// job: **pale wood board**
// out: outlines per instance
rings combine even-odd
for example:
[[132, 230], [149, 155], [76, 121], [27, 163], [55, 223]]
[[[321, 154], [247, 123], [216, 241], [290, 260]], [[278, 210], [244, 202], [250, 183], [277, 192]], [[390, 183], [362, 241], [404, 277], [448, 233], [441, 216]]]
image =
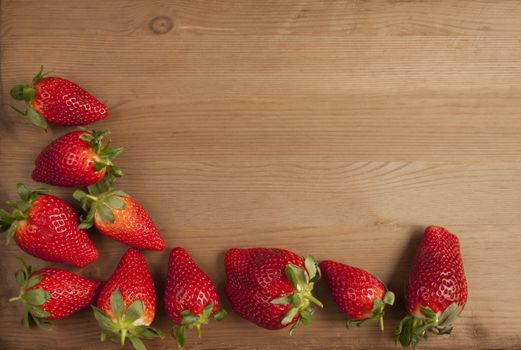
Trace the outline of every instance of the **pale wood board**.
[[[374, 324], [349, 330], [322, 283], [316, 291], [327, 306], [316, 314], [314, 323], [289, 337], [286, 331], [272, 332], [260, 329], [231, 313], [226, 322], [207, 325], [200, 340], [191, 332], [187, 339], [187, 349], [396, 349], [392, 333], [403, 313], [403, 287], [423, 228], [430, 224], [443, 225], [459, 235], [470, 289], [469, 303], [450, 338], [430, 337], [420, 349], [521, 349], [519, 289], [521, 282], [521, 2], [517, 1], [145, 1], [0, 1], [1, 116], [0, 121], [0, 201], [16, 199], [14, 184], [20, 180], [29, 184], [34, 158], [47, 143], [70, 129], [54, 128], [45, 135], [8, 108], [10, 87], [31, 80], [41, 63], [57, 74], [77, 82], [108, 103], [111, 116], [94, 127], [111, 129], [113, 142], [126, 148], [118, 163], [127, 173], [120, 186], [137, 197], [153, 216], [171, 248], [183, 245], [223, 291], [223, 254], [228, 247], [277, 246], [322, 259], [330, 258], [369, 269], [396, 291], [400, 300], [386, 315], [386, 330], [382, 335]], [[16, 256], [23, 256], [38, 269], [49, 264], [23, 254], [16, 245], [2, 247], [0, 270], [0, 349], [118, 349], [117, 344], [100, 344], [97, 326], [89, 310], [54, 324], [53, 331], [25, 330], [19, 324], [20, 306], [8, 303], [6, 298], [17, 292], [12, 274], [17, 268]], [[94, 232], [92, 236], [102, 255], [99, 260], [79, 273], [92, 278], [107, 278], [126, 248]], [[161, 299], [168, 250], [145, 253]], [[155, 325], [167, 332], [171, 325], [160, 305]], [[148, 349], [174, 349], [171, 337], [163, 342], [147, 342]], [[154, 27], [150, 21], [159, 16], [169, 17], [174, 27], [168, 31], [167, 23]], [[71, 190], [54, 188], [55, 194], [71, 199]]]

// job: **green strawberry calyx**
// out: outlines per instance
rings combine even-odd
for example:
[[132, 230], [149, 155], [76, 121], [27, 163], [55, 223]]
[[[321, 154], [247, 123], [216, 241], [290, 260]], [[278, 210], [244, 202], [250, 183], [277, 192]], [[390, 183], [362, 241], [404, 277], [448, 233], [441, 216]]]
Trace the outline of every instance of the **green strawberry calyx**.
[[108, 135], [110, 131], [97, 131], [81, 127], [79, 128], [85, 132], [78, 137], [83, 141], [88, 142], [91, 149], [96, 155], [94, 161], [94, 168], [97, 172], [105, 168], [109, 179], [111, 181], [118, 177], [122, 177], [123, 173], [121, 169], [113, 164], [113, 160], [123, 152], [123, 148], [111, 148], [111, 143], [110, 141], [105, 144], [103, 141], [104, 137]]
[[101, 181], [96, 184], [87, 187], [87, 192], [80, 189], [76, 190], [73, 194], [73, 197], [80, 202], [82, 209], [88, 214], [81, 219], [80, 229], [87, 229], [93, 226], [96, 216], [105, 222], [113, 224], [115, 220], [113, 210], [124, 210], [126, 205], [123, 198], [130, 197], [127, 193], [119, 190], [116, 190], [109, 184], [104, 181]]
[[359, 320], [352, 319], [348, 319], [346, 324], [347, 328], [354, 326], [360, 327], [365, 321], [370, 320], [374, 320], [378, 321], [380, 328], [383, 333], [384, 329], [384, 318], [383, 320], [385, 305], [393, 305], [395, 300], [395, 294], [391, 291], [386, 291], [383, 298], [375, 298], [373, 301], [373, 305], [371, 313], [369, 317]]
[[37, 75], [33, 79], [31, 85], [25, 84], [17, 85], [11, 89], [10, 93], [12, 98], [19, 101], [25, 101], [27, 110], [23, 111], [11, 105], [11, 108], [21, 115], [26, 116], [30, 119], [33, 124], [47, 131], [47, 127], [48, 127], [46, 119], [36, 110], [32, 106], [31, 104], [36, 94], [34, 87], [35, 84], [45, 76], [49, 74], [49, 72], [45, 72], [42, 65], [41, 68]]
[[23, 326], [29, 328], [30, 324], [30, 318], [39, 328], [48, 328], [50, 322], [46, 319], [52, 314], [42, 308], [43, 306], [51, 297], [50, 293], [43, 289], [34, 288], [41, 282], [42, 276], [33, 273], [32, 268], [22, 258], [18, 258], [22, 266], [21, 270], [16, 270], [15, 275], [16, 281], [19, 287], [19, 295], [15, 297], [10, 298], [8, 302], [21, 301], [24, 306], [24, 311], [21, 323]]
[[215, 304], [213, 302], [209, 302], [202, 310], [200, 314], [192, 314], [189, 310], [185, 310], [180, 313], [181, 317], [181, 324], [173, 329], [172, 335], [176, 340], [179, 349], [183, 348], [185, 343], [185, 330], [195, 328], [197, 331], [198, 337], [201, 337], [201, 325], [207, 324], [212, 317], [218, 321], [222, 321], [226, 317], [227, 313], [224, 309], [220, 308], [215, 312], [212, 313]]
[[126, 308], [121, 292], [117, 289], [110, 294], [110, 306], [112, 311], [113, 317], [112, 317], [94, 305], [91, 305], [96, 319], [101, 329], [101, 341], [105, 341], [109, 337], [113, 342], [120, 343], [123, 347], [128, 338], [135, 350], [147, 350], [141, 339], [152, 339], [159, 338], [163, 340], [164, 336], [161, 331], [153, 327], [147, 325], [143, 325], [141, 320], [144, 314], [144, 308], [142, 300], [137, 300], [132, 303]]
[[39, 196], [50, 192], [47, 188], [42, 188], [31, 191], [22, 183], [18, 183], [16, 186], [17, 192], [21, 198], [18, 202], [8, 201], [7, 204], [13, 209], [11, 213], [7, 212], [6, 210], [0, 209], [0, 232], [6, 232], [6, 246], [10, 243], [13, 238], [17, 228], [18, 223], [27, 219], [28, 210], [32, 207], [32, 204]]
[[452, 303], [442, 312], [435, 313], [430, 307], [420, 306], [421, 316], [417, 317], [409, 315], [402, 319], [395, 332], [396, 338], [404, 348], [411, 347], [415, 348], [423, 336], [429, 331], [436, 334], [450, 334], [453, 328], [455, 321], [462, 310], [462, 307], [456, 303]]
[[[287, 312], [281, 321], [281, 325], [288, 325], [293, 323], [290, 332], [291, 336], [300, 323], [307, 325], [311, 323], [313, 312], [312, 303], [322, 308], [323, 304], [311, 294], [315, 283], [320, 279], [320, 270], [315, 259], [311, 256], [304, 258], [304, 265], [305, 269], [290, 263], [285, 267], [285, 274], [295, 291], [291, 294], [283, 295], [272, 300], [271, 303], [275, 305], [286, 305], [290, 306]], [[295, 322], [292, 321], [298, 316]]]

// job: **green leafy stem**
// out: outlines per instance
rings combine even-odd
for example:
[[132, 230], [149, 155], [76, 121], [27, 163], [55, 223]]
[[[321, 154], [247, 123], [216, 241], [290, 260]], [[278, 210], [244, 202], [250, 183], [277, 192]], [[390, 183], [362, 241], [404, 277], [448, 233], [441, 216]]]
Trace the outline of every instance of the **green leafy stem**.
[[185, 330], [195, 328], [199, 337], [201, 337], [201, 325], [207, 324], [212, 316], [218, 321], [222, 321], [226, 317], [227, 313], [224, 309], [220, 308], [216, 312], [212, 314], [213, 309], [215, 304], [213, 302], [209, 302], [202, 310], [201, 314], [192, 314], [189, 310], [185, 310], [180, 313], [181, 317], [181, 324], [173, 329], [173, 335], [176, 340], [177, 344], [180, 349], [184, 347], [185, 341]]
[[110, 306], [113, 314], [113, 318], [97, 307], [92, 305], [95, 317], [101, 329], [101, 341], [105, 341], [110, 336], [111, 340], [124, 346], [127, 338], [130, 342], [135, 350], [146, 350], [146, 347], [141, 339], [152, 339], [159, 338], [163, 340], [164, 336], [160, 330], [146, 325], [138, 325], [136, 321], [140, 320], [144, 314], [144, 308], [142, 300], [137, 300], [132, 303], [125, 309], [125, 304], [121, 292], [117, 289], [110, 294]]
[[15, 278], [19, 288], [19, 295], [15, 297], [10, 298], [9, 302], [21, 301], [24, 306], [24, 311], [21, 323], [24, 327], [30, 327], [30, 319], [40, 328], [49, 329], [50, 323], [46, 318], [52, 315], [42, 307], [51, 297], [50, 293], [43, 289], [34, 288], [41, 282], [42, 276], [33, 273], [32, 268], [21, 258], [18, 259], [23, 267], [15, 272]]
[[420, 306], [423, 317], [420, 318], [409, 315], [402, 319], [395, 332], [396, 338], [404, 348], [411, 347], [415, 348], [427, 331], [437, 334], [450, 334], [453, 328], [454, 323], [458, 316], [462, 312], [462, 307], [456, 303], [452, 303], [441, 313], [437, 313], [428, 307]]
[[[288, 325], [293, 322], [290, 332], [290, 336], [301, 323], [305, 325], [311, 324], [314, 311], [311, 306], [314, 304], [322, 308], [323, 304], [316, 298], [312, 294], [314, 283], [320, 279], [320, 270], [315, 260], [312, 256], [308, 256], [304, 260], [305, 269], [291, 263], [288, 264], [285, 269], [285, 274], [292, 286], [294, 291], [290, 294], [283, 295], [272, 300], [271, 303], [275, 305], [290, 305], [289, 309], [281, 321], [281, 325]], [[292, 321], [299, 315], [295, 322]]]

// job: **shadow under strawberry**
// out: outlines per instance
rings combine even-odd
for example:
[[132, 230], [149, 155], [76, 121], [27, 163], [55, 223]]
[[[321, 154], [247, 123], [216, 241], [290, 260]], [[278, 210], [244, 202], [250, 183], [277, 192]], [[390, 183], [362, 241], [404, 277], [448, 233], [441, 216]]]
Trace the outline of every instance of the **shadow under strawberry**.
[[[412, 263], [414, 259], [416, 250], [422, 239], [424, 227], [416, 227], [411, 230], [409, 230], [403, 235], [409, 237], [403, 250], [396, 262], [395, 266], [388, 281], [389, 281], [387, 287], [395, 293], [395, 300], [394, 307], [388, 310], [386, 321], [390, 326], [387, 328], [394, 330], [399, 323], [403, 315], [405, 307], [404, 299], [405, 297], [405, 288]], [[395, 339], [394, 331], [389, 333], [389, 338]]]

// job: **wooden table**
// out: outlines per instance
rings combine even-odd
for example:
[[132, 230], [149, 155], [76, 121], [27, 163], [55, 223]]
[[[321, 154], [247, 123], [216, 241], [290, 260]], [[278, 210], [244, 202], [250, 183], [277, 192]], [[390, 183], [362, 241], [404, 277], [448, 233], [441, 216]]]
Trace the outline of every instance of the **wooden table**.
[[[346, 331], [342, 316], [321, 284], [316, 294], [327, 303], [312, 325], [297, 331], [295, 336], [262, 330], [231, 313], [226, 322], [205, 327], [202, 340], [188, 334], [187, 349], [396, 349], [392, 331], [403, 314], [402, 291], [421, 232], [427, 224], [442, 224], [460, 236], [470, 291], [470, 302], [449, 339], [432, 337], [421, 345], [420, 349], [521, 349], [520, 303], [521, 271], [521, 2], [504, 0], [474, 1], [124, 1], [5, 1], [1, 1], [1, 37], [0, 200], [15, 199], [15, 182], [29, 182], [34, 159], [44, 145], [70, 129], [54, 127], [46, 135], [8, 108], [10, 87], [30, 80], [41, 64], [61, 76], [77, 82], [107, 102], [111, 116], [94, 126], [112, 131], [113, 142], [126, 148], [118, 163], [127, 174], [119, 185], [142, 201], [159, 226], [170, 248], [183, 245], [223, 290], [223, 253], [228, 247], [276, 246], [356, 265], [372, 271], [398, 293], [399, 301], [386, 317], [387, 327], [382, 335], [374, 324]], [[17, 268], [16, 256], [23, 256], [38, 269], [49, 264], [23, 254], [15, 244], [1, 249], [0, 349], [118, 349], [117, 344], [100, 344], [98, 330], [90, 310], [56, 323], [50, 332], [23, 329], [18, 322], [22, 308], [5, 300], [18, 291], [12, 274]], [[107, 278], [126, 248], [94, 232], [92, 236], [102, 255], [99, 260], [79, 273], [92, 278]], [[168, 251], [145, 253], [160, 294], [165, 276]], [[175, 349], [172, 338], [162, 342], [148, 342], [149, 349]], [[170, 323], [160, 307], [155, 324], [168, 333]], [[71, 199], [71, 190], [54, 188], [54, 193]]]

